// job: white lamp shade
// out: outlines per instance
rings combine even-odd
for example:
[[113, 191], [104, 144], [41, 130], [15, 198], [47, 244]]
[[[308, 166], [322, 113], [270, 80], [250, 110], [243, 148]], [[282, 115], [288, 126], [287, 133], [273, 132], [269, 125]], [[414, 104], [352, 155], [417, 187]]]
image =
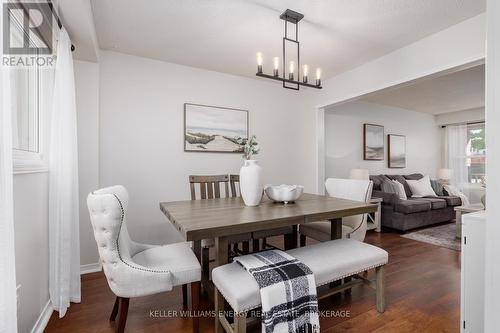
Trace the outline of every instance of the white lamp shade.
[[369, 171], [366, 169], [351, 169], [350, 172], [350, 179], [367, 180], [369, 180]]
[[452, 176], [453, 171], [452, 169], [444, 168], [440, 168], [438, 172], [438, 179], [446, 180], [450, 180]]

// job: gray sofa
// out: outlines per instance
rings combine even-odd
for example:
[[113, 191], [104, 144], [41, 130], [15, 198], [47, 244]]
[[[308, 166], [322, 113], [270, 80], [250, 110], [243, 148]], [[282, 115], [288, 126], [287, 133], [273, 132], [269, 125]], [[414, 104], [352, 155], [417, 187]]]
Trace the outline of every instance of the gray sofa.
[[[450, 221], [455, 218], [454, 206], [461, 206], [461, 200], [459, 197], [446, 195], [448, 193], [434, 197], [416, 198], [412, 198], [412, 193], [406, 179], [419, 179], [424, 176], [420, 174], [412, 174], [410, 175], [374, 175], [369, 177], [373, 182], [373, 197], [378, 197], [384, 199], [381, 206], [382, 226], [391, 228], [404, 232], [408, 230], [439, 223]], [[383, 182], [390, 179], [397, 180], [403, 184], [408, 200], [400, 200], [397, 194], [384, 192], [380, 189]]]

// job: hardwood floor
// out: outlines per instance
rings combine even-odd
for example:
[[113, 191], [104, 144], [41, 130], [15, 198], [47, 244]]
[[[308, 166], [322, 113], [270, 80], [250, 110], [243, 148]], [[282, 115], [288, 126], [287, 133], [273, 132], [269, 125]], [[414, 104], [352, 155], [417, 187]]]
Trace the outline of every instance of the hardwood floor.
[[[460, 252], [400, 237], [399, 234], [390, 232], [376, 233], [372, 231], [367, 234], [366, 242], [382, 247], [389, 252], [389, 263], [386, 269], [386, 299], [387, 307], [385, 313], [379, 314], [375, 308], [375, 291], [366, 286], [356, 286], [350, 295], [338, 295], [320, 301], [320, 311], [329, 311], [330, 317], [321, 317], [321, 331], [326, 333], [345, 332], [458, 332], [460, 316]], [[114, 332], [114, 327], [109, 318], [115, 298], [108, 286], [103, 273], [95, 273], [82, 276], [82, 304], [72, 304], [64, 318], [58, 319], [56, 312], [52, 316], [45, 332]], [[131, 299], [127, 323], [126, 332], [191, 332], [191, 319], [174, 316], [182, 310], [182, 292], [180, 287], [169, 293], [139, 298]], [[201, 319], [200, 332], [213, 332], [214, 320], [209, 317]], [[203, 310], [211, 310], [211, 304], [205, 298], [201, 305]], [[278, 239], [270, 239], [269, 243], [277, 243]], [[370, 272], [370, 278], [374, 277], [374, 272]], [[259, 327], [255, 327], [254, 331], [259, 331]]]

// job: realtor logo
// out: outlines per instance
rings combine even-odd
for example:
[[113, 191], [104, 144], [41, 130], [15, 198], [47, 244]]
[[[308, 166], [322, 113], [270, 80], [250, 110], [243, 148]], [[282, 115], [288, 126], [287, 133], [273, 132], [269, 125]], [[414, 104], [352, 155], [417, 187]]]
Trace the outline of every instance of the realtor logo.
[[51, 66], [54, 60], [52, 53], [53, 29], [52, 30], [53, 20], [51, 5], [47, 2], [26, 2], [22, 1], [13, 3], [3, 3], [3, 53], [2, 65], [7, 66]]

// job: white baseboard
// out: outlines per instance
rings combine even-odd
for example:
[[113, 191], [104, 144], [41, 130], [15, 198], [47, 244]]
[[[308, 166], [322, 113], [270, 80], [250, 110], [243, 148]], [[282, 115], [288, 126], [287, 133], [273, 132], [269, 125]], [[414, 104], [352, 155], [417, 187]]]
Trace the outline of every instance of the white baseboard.
[[98, 272], [102, 270], [102, 265], [100, 261], [99, 262], [90, 264], [81, 265], [80, 268], [80, 273], [81, 275], [85, 274]]
[[49, 299], [37, 320], [31, 331], [31, 333], [43, 333], [46, 327], [53, 312], [53, 308], [50, 300]]

